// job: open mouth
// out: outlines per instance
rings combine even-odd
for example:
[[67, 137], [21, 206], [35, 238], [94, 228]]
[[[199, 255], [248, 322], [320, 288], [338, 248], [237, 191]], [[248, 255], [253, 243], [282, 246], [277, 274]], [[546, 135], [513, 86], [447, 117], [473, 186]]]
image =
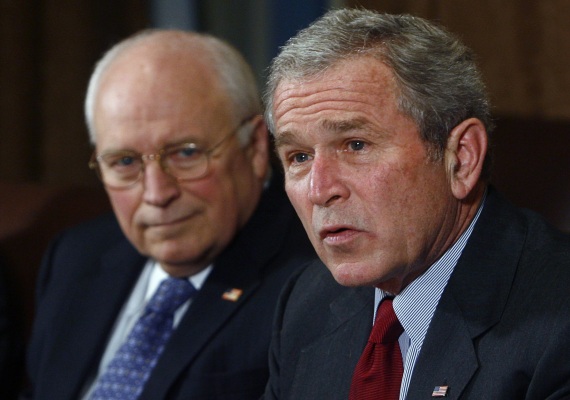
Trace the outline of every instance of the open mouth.
[[340, 226], [336, 227], [333, 227], [325, 229], [321, 231], [320, 236], [322, 240], [329, 239], [346, 236], [348, 233], [355, 232], [355, 230], [345, 226]]

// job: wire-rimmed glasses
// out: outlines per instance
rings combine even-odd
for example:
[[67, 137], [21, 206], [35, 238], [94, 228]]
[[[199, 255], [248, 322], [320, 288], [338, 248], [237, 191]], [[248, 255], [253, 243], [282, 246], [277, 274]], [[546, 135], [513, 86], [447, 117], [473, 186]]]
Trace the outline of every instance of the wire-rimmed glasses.
[[94, 152], [88, 166], [95, 171], [105, 186], [118, 189], [130, 187], [137, 183], [143, 176], [146, 163], [152, 161], [157, 161], [164, 172], [175, 178], [178, 182], [199, 179], [205, 176], [209, 170], [210, 159], [213, 153], [219, 148], [231, 137], [254, 117], [250, 117], [245, 119], [226, 135], [216, 144], [208, 149], [203, 149], [197, 144], [188, 142], [170, 145], [163, 148], [153, 154], [142, 154], [129, 150], [121, 150], [108, 152], [98, 155]]

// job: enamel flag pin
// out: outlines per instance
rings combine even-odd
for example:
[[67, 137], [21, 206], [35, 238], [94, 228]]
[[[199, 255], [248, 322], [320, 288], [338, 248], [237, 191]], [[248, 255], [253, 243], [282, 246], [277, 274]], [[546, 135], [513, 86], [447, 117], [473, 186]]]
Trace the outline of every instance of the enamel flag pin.
[[433, 391], [432, 393], [432, 397], [446, 397], [448, 389], [448, 386], [436, 386]]
[[236, 288], [232, 288], [227, 290], [222, 294], [222, 299], [229, 301], [236, 302], [242, 294], [243, 293], [242, 289]]

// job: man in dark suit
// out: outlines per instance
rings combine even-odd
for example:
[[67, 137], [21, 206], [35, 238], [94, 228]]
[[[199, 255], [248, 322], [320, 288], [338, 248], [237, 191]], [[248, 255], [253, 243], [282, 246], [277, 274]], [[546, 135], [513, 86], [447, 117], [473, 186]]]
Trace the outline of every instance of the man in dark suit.
[[208, 35], [174, 31], [146, 31], [113, 47], [99, 62], [90, 80], [85, 106], [88, 126], [95, 151], [90, 165], [100, 174], [115, 213], [70, 230], [55, 240], [45, 256], [38, 285], [38, 308], [28, 355], [32, 399], [256, 399], [262, 394], [268, 376], [267, 355], [276, 300], [285, 281], [300, 264], [314, 257], [314, 251], [283, 190], [282, 175], [270, 170], [268, 137], [253, 73], [238, 52], [227, 44]]
[[535, 214], [514, 208], [489, 185], [489, 135], [493, 128], [484, 86], [470, 50], [446, 30], [419, 18], [381, 14], [364, 10], [334, 10], [291, 39], [272, 63], [266, 97], [266, 119], [275, 137], [277, 152], [285, 170], [285, 188], [322, 262], [317, 261], [299, 273], [284, 290], [279, 304], [270, 355], [270, 379], [264, 399], [425, 399], [439, 397], [454, 399], [570, 399], [570, 237], [553, 229]]

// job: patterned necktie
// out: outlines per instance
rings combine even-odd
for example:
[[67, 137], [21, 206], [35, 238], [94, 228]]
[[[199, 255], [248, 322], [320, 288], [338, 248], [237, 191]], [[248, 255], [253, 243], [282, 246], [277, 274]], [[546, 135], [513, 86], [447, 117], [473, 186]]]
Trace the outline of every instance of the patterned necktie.
[[156, 292], [147, 305], [143, 314], [136, 323], [124, 344], [120, 347], [104, 373], [98, 381], [90, 399], [95, 400], [136, 399], [141, 394], [143, 387], [163, 350], [173, 330], [173, 320], [176, 309], [194, 295], [197, 291], [187, 279], [169, 277], [162, 281]]
[[380, 304], [374, 325], [367, 344], [356, 366], [352, 380], [349, 398], [351, 400], [398, 400], [403, 372], [403, 362], [400, 348], [398, 342], [398, 338], [404, 331], [393, 309], [392, 298], [385, 298]]

